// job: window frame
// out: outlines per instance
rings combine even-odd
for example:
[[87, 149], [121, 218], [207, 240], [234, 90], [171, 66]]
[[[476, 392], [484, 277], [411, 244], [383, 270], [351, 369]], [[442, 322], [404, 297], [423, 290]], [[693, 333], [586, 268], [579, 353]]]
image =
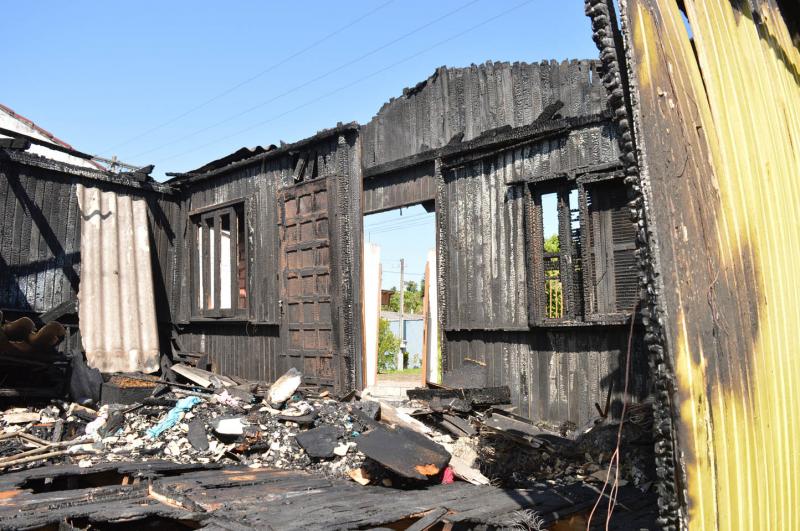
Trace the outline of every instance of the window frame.
[[[594, 301], [597, 297], [593, 280], [594, 276], [587, 232], [590, 228], [589, 215], [588, 189], [603, 182], [622, 181], [622, 176], [612, 173], [582, 175], [578, 177], [565, 175], [525, 182], [525, 193], [528, 236], [525, 240], [527, 246], [529, 318], [529, 327], [576, 326], [598, 324], [614, 324], [627, 322], [631, 315], [618, 311], [599, 312], [593, 309], [601, 307]], [[564, 311], [562, 317], [547, 317], [546, 305], [544, 245], [545, 241], [542, 196], [557, 193], [559, 249], [559, 269]], [[580, 260], [581, 274], [579, 280], [582, 286], [575, 286], [576, 278], [572, 259], [574, 255], [569, 197], [572, 190], [577, 190], [577, 208], [580, 227]], [[614, 253], [615, 247], [612, 240], [609, 252]], [[581, 290], [581, 297], [575, 298], [577, 288]], [[635, 239], [629, 245], [635, 246]]]
[[[188, 215], [191, 235], [190, 252], [190, 282], [191, 320], [245, 320], [249, 318], [251, 302], [250, 275], [249, 258], [250, 254], [248, 232], [247, 199], [241, 198], [190, 211]], [[212, 267], [201, 267], [199, 239], [201, 226], [206, 228], [202, 233], [203, 264], [211, 263], [209, 222], [213, 222], [215, 233], [219, 236], [222, 218], [226, 216], [229, 220], [230, 292], [230, 308], [220, 308], [221, 290], [221, 261], [216, 259]], [[212, 272], [214, 276], [214, 291], [212, 296], [215, 303], [213, 308], [200, 307], [200, 297], [207, 298], [205, 288], [210, 285]], [[239, 265], [244, 266], [244, 282], [246, 293], [244, 307], [240, 307]], [[221, 238], [217, 235], [214, 239], [213, 257], [221, 257]], [[242, 261], [238, 260], [240, 247], [244, 248]], [[240, 217], [244, 236], [240, 242]]]
[[[569, 202], [569, 194], [577, 188], [576, 183], [565, 178], [526, 183], [526, 195], [532, 215], [529, 231], [528, 257], [533, 273], [529, 287], [530, 291], [530, 324], [534, 326], [559, 324], [578, 320], [578, 311], [574, 297], [574, 281], [572, 267], [573, 246], [571, 235], [571, 224]], [[546, 279], [544, 249], [545, 238], [544, 229], [544, 219], [542, 205], [542, 196], [556, 193], [557, 204], [559, 247], [558, 258], [562, 297], [563, 317], [548, 317], [546, 310], [546, 295], [544, 284]]]
[[[601, 210], [605, 215], [604, 227], [606, 234], [606, 248], [607, 262], [612, 265], [606, 269], [606, 278], [610, 279], [607, 287], [613, 296], [605, 300], [605, 304], [614, 308], [601, 310], [602, 305], [599, 299], [594, 282], [595, 275], [594, 266], [590, 254], [593, 250], [588, 243], [588, 228], [594, 229], [594, 220], [590, 221], [590, 216], [598, 211], [590, 212], [588, 200], [589, 190], [601, 191], [604, 187], [618, 185], [624, 186], [624, 178], [616, 174], [605, 174], [578, 181], [583, 194], [582, 211], [583, 220], [581, 226], [587, 228], [587, 232], [582, 233], [584, 255], [583, 262], [586, 266], [584, 280], [584, 297], [586, 301], [585, 312], [585, 320], [591, 322], [627, 321], [630, 316], [630, 309], [619, 310], [617, 277], [619, 265], [616, 260], [616, 252], [621, 251], [635, 251], [636, 246], [635, 231], [633, 239], [625, 243], [615, 243], [611, 210]], [[638, 285], [638, 271], [633, 274]], [[591, 305], [589, 297], [597, 300]], [[605, 200], [611, 195], [606, 193]]]

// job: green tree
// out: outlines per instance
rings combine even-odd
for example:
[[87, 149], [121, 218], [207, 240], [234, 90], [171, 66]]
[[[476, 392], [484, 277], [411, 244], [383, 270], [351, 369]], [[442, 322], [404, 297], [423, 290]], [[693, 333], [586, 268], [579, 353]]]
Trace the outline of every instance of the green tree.
[[[406, 290], [404, 298], [404, 313], [421, 313], [422, 309], [422, 303], [423, 293], [419, 291], [415, 282], [414, 285], [415, 291]], [[400, 311], [400, 295], [399, 291], [395, 291], [391, 296], [388, 309], [391, 311], [398, 312]]]
[[560, 249], [559, 237], [558, 234], [553, 234], [545, 240], [544, 245], [544, 249], [546, 253], [558, 253]]
[[394, 335], [390, 328], [389, 320], [380, 317], [379, 322], [378, 349], [378, 372], [385, 372], [395, 370], [397, 366], [396, 363], [397, 356], [400, 350], [400, 341], [398, 337]]

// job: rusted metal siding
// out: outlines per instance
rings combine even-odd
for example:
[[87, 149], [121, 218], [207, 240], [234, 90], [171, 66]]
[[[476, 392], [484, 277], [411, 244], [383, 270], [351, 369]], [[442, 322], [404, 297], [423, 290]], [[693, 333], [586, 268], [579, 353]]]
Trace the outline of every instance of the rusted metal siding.
[[78, 184], [76, 188], [81, 222], [81, 279], [79, 293], [79, 325], [88, 363], [104, 372], [157, 371], [159, 367], [159, 346], [156, 319], [146, 201], [141, 198]]
[[657, 311], [648, 334], [659, 391], [658, 446], [664, 521], [693, 529], [796, 529], [800, 524], [800, 456], [795, 448], [799, 402], [800, 362], [796, 351], [800, 293], [800, 180], [800, 55], [774, 1], [684, 0], [694, 42], [692, 46], [675, 0], [628, 0], [622, 4], [641, 177], [633, 184], [644, 192], [639, 205], [651, 262], [642, 264], [645, 274], [652, 266], [660, 276], [645, 278]]

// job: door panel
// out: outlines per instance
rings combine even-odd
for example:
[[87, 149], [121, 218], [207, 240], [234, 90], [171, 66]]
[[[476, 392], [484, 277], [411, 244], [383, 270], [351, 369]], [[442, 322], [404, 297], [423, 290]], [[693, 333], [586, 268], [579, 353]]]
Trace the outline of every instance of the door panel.
[[282, 291], [283, 311], [282, 323], [284, 347], [279, 355], [279, 366], [283, 370], [294, 367], [303, 372], [305, 384], [335, 386], [335, 371], [331, 285], [330, 219], [328, 179], [323, 178], [293, 185], [281, 192], [282, 221], [281, 242]]

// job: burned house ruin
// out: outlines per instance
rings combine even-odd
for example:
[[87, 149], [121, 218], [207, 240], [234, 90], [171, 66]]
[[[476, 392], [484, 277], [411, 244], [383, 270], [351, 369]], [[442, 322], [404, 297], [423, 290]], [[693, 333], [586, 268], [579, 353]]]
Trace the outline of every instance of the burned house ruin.
[[[205, 354], [219, 373], [271, 381], [292, 366], [302, 370], [308, 382], [343, 391], [362, 388], [361, 216], [416, 203], [436, 212], [442, 354], [445, 375], [471, 358], [485, 365], [485, 385], [508, 385], [521, 414], [532, 418], [583, 423], [592, 414], [594, 402], [603, 403], [609, 388], [615, 397], [622, 393], [621, 371], [631, 316], [638, 298], [633, 229], [628, 219], [618, 141], [596, 60], [555, 63], [491, 63], [465, 68], [439, 68], [431, 77], [392, 100], [366, 125], [343, 124], [292, 144], [239, 151], [161, 184], [56, 164], [18, 150], [4, 150], [6, 262], [10, 274], [4, 280], [2, 308], [10, 315], [36, 315], [73, 300], [89, 286], [81, 283], [88, 259], [103, 240], [82, 240], [77, 190], [113, 192], [147, 208], [154, 299], [162, 355], [177, 360], [184, 352]], [[555, 194], [561, 248], [557, 257], [543, 252], [542, 196]], [[631, 396], [642, 398], [648, 393], [648, 378], [638, 330]], [[563, 283], [563, 310], [556, 316], [545, 312], [545, 273]], [[124, 304], [120, 285], [98, 287], [106, 305]], [[96, 326], [112, 328], [107, 318], [86, 319], [83, 339]], [[108, 353], [148, 348], [120, 344], [100, 347]], [[114, 206], [96, 199], [101, 212]], [[64, 348], [79, 348], [80, 343], [67, 341]], [[120, 276], [131, 266], [119, 263]]]
[[[29, 316], [38, 328], [56, 320], [63, 329], [24, 330], [13, 354], [0, 356], [2, 397], [45, 397], [65, 395], [71, 357], [108, 371], [154, 371], [175, 362], [210, 367], [219, 375], [271, 382], [294, 367], [308, 384], [340, 394], [363, 389], [367, 380], [364, 307], [363, 216], [417, 204], [436, 214], [437, 314], [444, 388], [468, 372], [474, 388], [507, 387], [518, 419], [577, 425], [613, 417], [641, 402], [652, 405], [654, 419], [645, 431], [654, 438], [659, 524], [665, 528], [788, 528], [796, 524], [798, 458], [793, 448], [797, 363], [792, 348], [798, 323], [797, 230], [800, 40], [785, 1], [621, 0], [618, 23], [613, 1], [587, 0], [586, 9], [601, 59], [544, 63], [488, 63], [461, 68], [440, 67], [432, 76], [386, 103], [367, 124], [341, 124], [294, 143], [243, 149], [159, 184], [138, 167], [113, 172], [33, 153], [41, 138], [2, 129], [0, 145], [0, 307], [6, 320]], [[545, 245], [545, 219], [558, 228], [557, 248]], [[49, 148], [83, 161], [92, 157], [51, 141]]]

